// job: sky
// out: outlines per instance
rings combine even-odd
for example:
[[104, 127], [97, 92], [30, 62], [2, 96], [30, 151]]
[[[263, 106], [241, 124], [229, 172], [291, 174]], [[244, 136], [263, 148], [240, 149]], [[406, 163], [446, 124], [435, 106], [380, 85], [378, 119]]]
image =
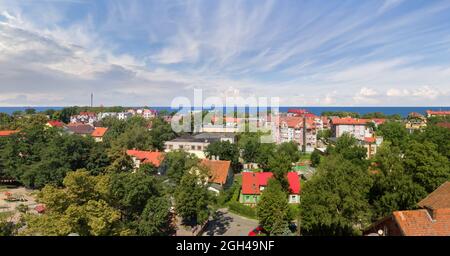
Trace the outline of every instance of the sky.
[[76, 0], [0, 0], [0, 106], [55, 106], [88, 105], [93, 92], [95, 105], [152, 106], [168, 106], [176, 96], [193, 97], [195, 89], [203, 89], [203, 98], [232, 96], [251, 97], [280, 97], [280, 105], [287, 106], [450, 106], [450, 1], [416, 0], [357, 0], [353, 1], [305, 0], [186, 1]]

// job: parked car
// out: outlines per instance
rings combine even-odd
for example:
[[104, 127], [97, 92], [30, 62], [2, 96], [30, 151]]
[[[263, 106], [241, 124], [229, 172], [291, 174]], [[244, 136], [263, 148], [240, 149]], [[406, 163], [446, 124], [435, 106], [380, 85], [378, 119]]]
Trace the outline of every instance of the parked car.
[[256, 236], [267, 235], [267, 232], [260, 226], [257, 227], [249, 232], [248, 235], [249, 236]]

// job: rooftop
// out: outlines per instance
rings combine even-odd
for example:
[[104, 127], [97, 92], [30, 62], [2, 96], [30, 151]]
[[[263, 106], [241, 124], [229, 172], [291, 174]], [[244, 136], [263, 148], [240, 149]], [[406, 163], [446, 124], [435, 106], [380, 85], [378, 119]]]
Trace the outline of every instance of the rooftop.
[[220, 184], [222, 185], [226, 183], [231, 163], [231, 161], [219, 160], [215, 160], [203, 159], [201, 163], [203, 166], [207, 167], [210, 171], [210, 173], [209, 182], [214, 183]]
[[437, 209], [434, 214], [434, 218], [432, 218], [428, 211], [424, 209], [419, 210], [397, 211], [396, 210], [393, 214], [395, 220], [404, 235], [409, 236], [450, 236], [450, 209]]
[[165, 156], [164, 153], [156, 151], [151, 151], [131, 150], [127, 150], [127, 154], [138, 159], [139, 160], [144, 164], [149, 163], [149, 164], [153, 164], [155, 167], [159, 167], [164, 159]]
[[419, 207], [426, 208], [436, 210], [434, 209], [450, 208], [450, 181], [447, 181], [438, 187], [436, 190], [431, 193], [425, 198], [418, 203]]
[[[248, 194], [253, 195], [261, 193], [260, 188], [262, 186], [267, 186], [268, 182], [273, 176], [273, 172], [242, 172], [242, 194]], [[291, 192], [295, 194], [299, 194], [301, 190], [300, 183], [300, 176], [295, 172], [290, 172], [286, 175], [290, 186]]]

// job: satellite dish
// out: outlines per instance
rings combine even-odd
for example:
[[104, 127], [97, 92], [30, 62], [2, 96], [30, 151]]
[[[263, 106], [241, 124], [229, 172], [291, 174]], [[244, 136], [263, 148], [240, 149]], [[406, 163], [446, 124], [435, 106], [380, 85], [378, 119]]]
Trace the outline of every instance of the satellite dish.
[[379, 229], [381, 230], [378, 230], [378, 234], [381, 236], [383, 236], [384, 233], [383, 230]]

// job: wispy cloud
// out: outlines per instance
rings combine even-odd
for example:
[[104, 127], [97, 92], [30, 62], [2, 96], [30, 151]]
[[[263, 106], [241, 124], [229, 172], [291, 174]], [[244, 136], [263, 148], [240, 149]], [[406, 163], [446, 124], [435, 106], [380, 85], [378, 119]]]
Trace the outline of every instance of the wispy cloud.
[[400, 0], [372, 1], [330, 1], [325, 4], [314, 1], [171, 1], [167, 2], [155, 1], [20, 1], [2, 0], [0, 7], [0, 105], [58, 105], [87, 104], [89, 92], [95, 92], [98, 102], [107, 105], [167, 105], [176, 96], [191, 96], [193, 87], [205, 89], [205, 96], [223, 96], [226, 91], [238, 92], [243, 96], [280, 96], [284, 105], [446, 105], [450, 100], [449, 38], [450, 24], [447, 13], [450, 9], [449, 2], [434, 2], [412, 3]]

